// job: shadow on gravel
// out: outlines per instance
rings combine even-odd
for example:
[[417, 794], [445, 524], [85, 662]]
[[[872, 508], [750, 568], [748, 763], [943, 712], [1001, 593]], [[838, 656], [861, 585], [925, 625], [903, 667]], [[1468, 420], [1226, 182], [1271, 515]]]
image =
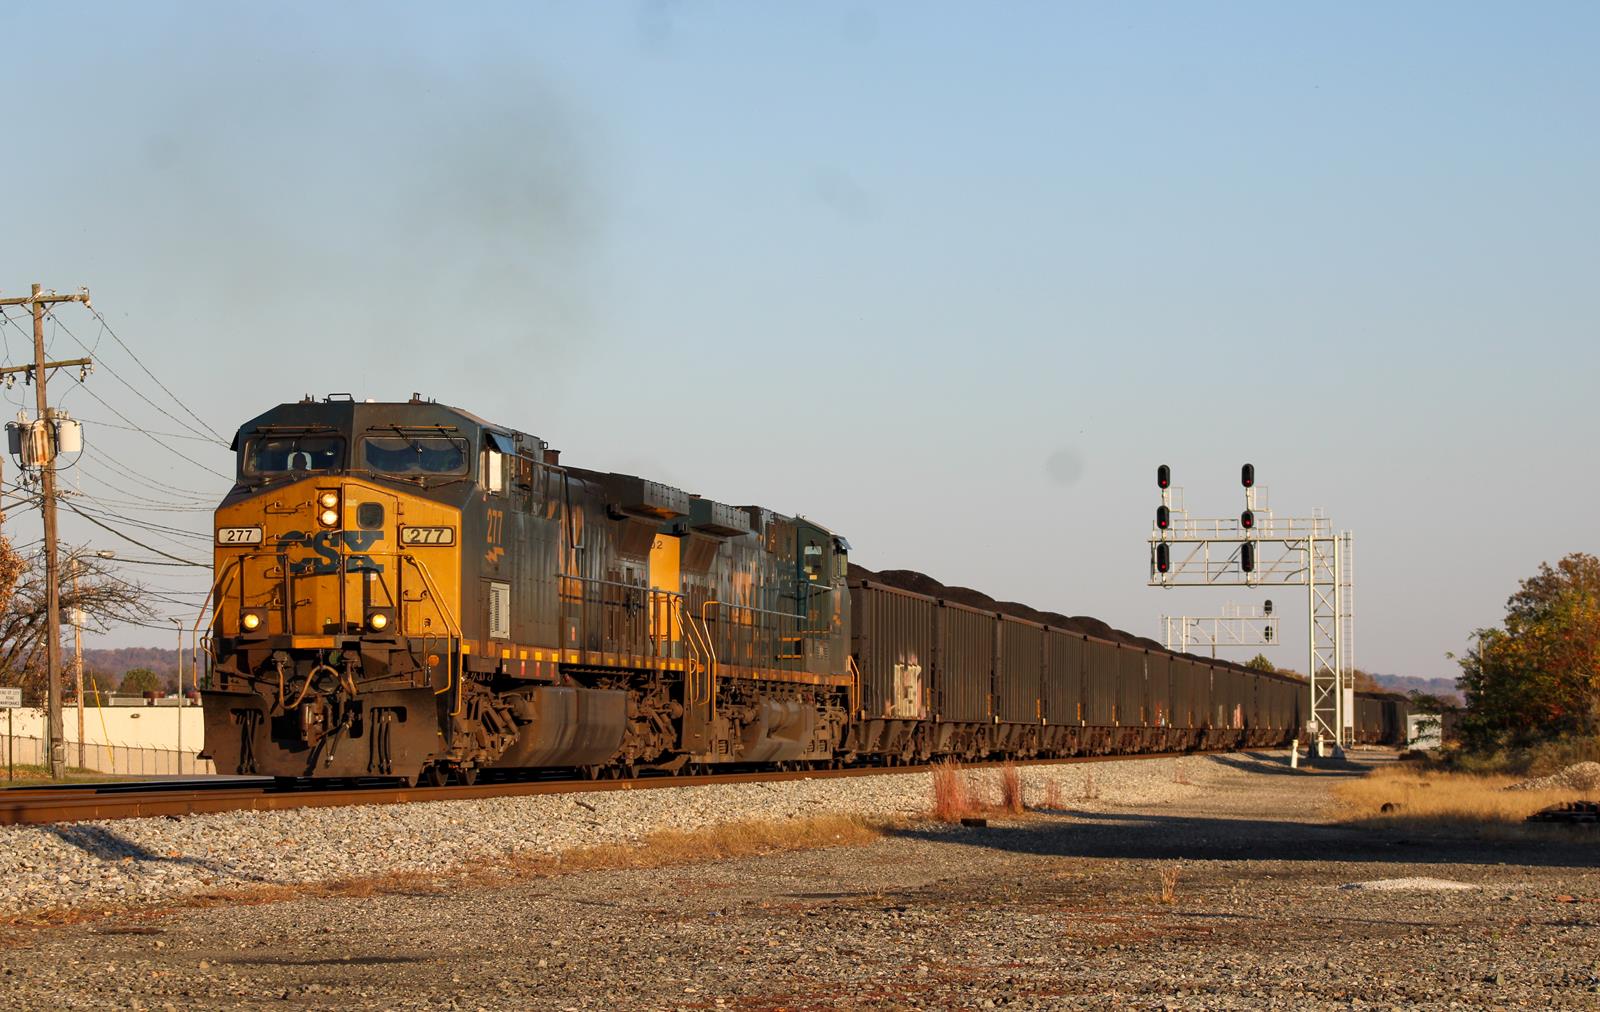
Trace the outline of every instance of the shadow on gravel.
[[1374, 764], [1351, 760], [1316, 759], [1312, 760], [1302, 760], [1300, 769], [1290, 768], [1286, 754], [1249, 753], [1216, 754], [1205, 757], [1209, 763], [1253, 774], [1282, 775], [1301, 777], [1309, 775], [1340, 777], [1358, 777], [1366, 774], [1375, 768]]
[[241, 875], [236, 871], [198, 857], [157, 853], [105, 827], [78, 823], [74, 824], [53, 824], [40, 827], [56, 836], [62, 841], [104, 861], [116, 861], [128, 859], [143, 863], [180, 865], [199, 868], [242, 881], [267, 881], [265, 877], [254, 875]]
[[1020, 824], [953, 830], [947, 827], [890, 829], [888, 836], [952, 846], [980, 847], [1015, 853], [1070, 857], [1203, 861], [1242, 861], [1249, 860], [1480, 865], [1513, 864], [1543, 867], [1600, 867], [1600, 854], [1591, 842], [1562, 843], [1486, 840], [1360, 830], [1344, 826], [1277, 821], [1058, 810]]
[[362, 955], [358, 956], [293, 959], [278, 957], [262, 957], [258, 958], [244, 957], [221, 960], [230, 965], [313, 966], [340, 966], [410, 964], [425, 962], [427, 957], [413, 956]]

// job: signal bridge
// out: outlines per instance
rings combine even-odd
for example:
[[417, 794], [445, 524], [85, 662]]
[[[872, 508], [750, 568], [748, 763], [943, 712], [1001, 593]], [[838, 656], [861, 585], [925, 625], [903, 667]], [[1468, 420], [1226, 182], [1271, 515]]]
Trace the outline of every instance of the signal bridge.
[[1237, 518], [1192, 518], [1185, 509], [1174, 510], [1170, 467], [1158, 467], [1158, 485], [1163, 495], [1150, 536], [1150, 587], [1259, 587], [1304, 585], [1307, 589], [1308, 657], [1310, 716], [1306, 728], [1321, 753], [1329, 745], [1337, 755], [1354, 742], [1354, 687], [1353, 534], [1337, 528], [1319, 509], [1306, 517], [1275, 517], [1269, 509], [1257, 509], [1254, 466], [1246, 463], [1240, 471], [1246, 506]]
[[1164, 627], [1164, 644], [1169, 651], [1190, 652], [1192, 646], [1211, 646], [1211, 656], [1215, 659], [1217, 646], [1250, 646], [1269, 647], [1279, 644], [1278, 617], [1273, 614], [1273, 603], [1269, 600], [1260, 608], [1252, 609], [1248, 615], [1236, 604], [1226, 605], [1218, 616], [1162, 616]]

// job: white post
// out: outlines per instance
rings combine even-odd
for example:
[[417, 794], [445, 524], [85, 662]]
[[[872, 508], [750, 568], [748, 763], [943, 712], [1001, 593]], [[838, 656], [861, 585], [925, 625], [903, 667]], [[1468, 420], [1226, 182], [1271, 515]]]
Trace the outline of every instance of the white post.
[[177, 685], [178, 689], [177, 728], [177, 767], [179, 777], [183, 772], [182, 766], [183, 746], [183, 709], [185, 700], [184, 693], [183, 670], [183, 632], [181, 618], [172, 618], [177, 630]]
[[1316, 746], [1318, 757], [1322, 755], [1323, 726], [1318, 711], [1317, 690], [1315, 604], [1315, 530], [1314, 524], [1307, 534], [1306, 545], [1306, 578], [1308, 589], [1308, 646], [1309, 652], [1308, 673], [1310, 688], [1311, 714], [1316, 736]]

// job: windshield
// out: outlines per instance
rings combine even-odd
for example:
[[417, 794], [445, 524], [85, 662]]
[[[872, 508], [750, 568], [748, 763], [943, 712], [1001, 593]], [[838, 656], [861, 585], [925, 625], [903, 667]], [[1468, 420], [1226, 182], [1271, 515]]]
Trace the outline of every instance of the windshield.
[[361, 440], [361, 458], [364, 466], [373, 472], [397, 475], [465, 475], [470, 463], [468, 443], [464, 438], [445, 436], [409, 436], [396, 434], [392, 436], [367, 436]]
[[264, 475], [298, 471], [309, 472], [334, 470], [343, 466], [345, 442], [340, 436], [317, 434], [254, 436], [246, 441], [241, 460], [242, 471], [246, 475]]

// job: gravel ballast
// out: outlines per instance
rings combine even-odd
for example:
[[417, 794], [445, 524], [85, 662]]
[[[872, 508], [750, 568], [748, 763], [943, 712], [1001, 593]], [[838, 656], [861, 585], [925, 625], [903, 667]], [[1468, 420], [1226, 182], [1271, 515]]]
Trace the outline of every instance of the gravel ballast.
[[[838, 813], [886, 823], [924, 816], [931, 806], [929, 773], [900, 773], [873, 776], [353, 807], [228, 813], [0, 828], [0, 916], [92, 906], [155, 902], [240, 887], [316, 883], [410, 871], [436, 872], [466, 863], [518, 854], [558, 854], [571, 848], [632, 843], [656, 831], [702, 829], [722, 823], [795, 819]], [[1088, 807], [1160, 804], [1195, 796], [1202, 788], [1194, 783], [1212, 761], [1205, 757], [1021, 766], [1030, 804], [1052, 799]], [[980, 800], [998, 797], [997, 768], [964, 770]]]
[[[905, 1009], [1292, 1010], [1525, 1008], [1600, 1009], [1600, 878], [1590, 834], [1540, 833], [1520, 842], [1329, 824], [1329, 786], [1361, 769], [1290, 772], [1279, 757], [1219, 756], [1188, 760], [1177, 776], [1160, 761], [1093, 767], [1099, 800], [1067, 794], [1059, 808], [970, 829], [911, 823], [865, 844], [653, 867], [428, 882], [372, 894], [306, 895], [252, 906], [148, 907], [66, 926], [11, 931], [0, 951], [0, 1006], [75, 1009], [202, 1008], [668, 1010], [887, 1012]], [[1440, 891], [1381, 886], [1421, 879], [1474, 886]], [[1122, 788], [1151, 800], [1117, 803]]]

